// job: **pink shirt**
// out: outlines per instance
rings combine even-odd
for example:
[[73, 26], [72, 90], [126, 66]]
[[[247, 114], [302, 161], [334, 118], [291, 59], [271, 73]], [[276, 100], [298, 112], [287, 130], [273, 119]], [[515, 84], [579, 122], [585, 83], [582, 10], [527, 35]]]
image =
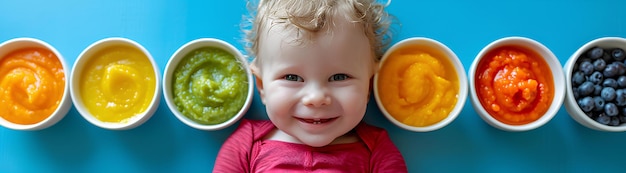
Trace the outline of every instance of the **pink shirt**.
[[277, 128], [268, 120], [249, 120], [243, 119], [239, 126], [225, 142], [219, 152], [216, 160], [213, 172], [295, 172], [368, 172], [408, 172], [402, 155], [392, 142], [384, 129], [361, 123], [354, 129], [361, 140], [354, 143], [338, 144], [321, 147], [312, 147], [307, 145], [263, 139], [267, 134]]

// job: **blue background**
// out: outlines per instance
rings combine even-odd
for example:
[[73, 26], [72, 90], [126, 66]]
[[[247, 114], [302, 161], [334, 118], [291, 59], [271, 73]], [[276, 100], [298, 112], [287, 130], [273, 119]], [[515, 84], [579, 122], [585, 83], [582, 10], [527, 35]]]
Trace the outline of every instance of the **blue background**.
[[[570, 118], [564, 108], [547, 124], [537, 129], [524, 132], [507, 132], [493, 128], [480, 119], [468, 101], [458, 118], [446, 127], [436, 131], [424, 133], [409, 132], [393, 125], [382, 115], [372, 99], [364, 121], [386, 128], [405, 158], [410, 172], [624, 172], [626, 159], [626, 133], [599, 132], [586, 128]], [[95, 41], [108, 37], [125, 37], [136, 41], [150, 51], [162, 71], [171, 55], [182, 45], [197, 38], [210, 37], [225, 40], [243, 51], [240, 24], [246, 11], [244, 0], [218, 1], [131, 1], [123, 0], [89, 1], [70, 0], [62, 1], [46, 1], [21, 0], [0, 2], [0, 42], [19, 37], [31, 37], [40, 39], [56, 47], [71, 66], [82, 50]], [[0, 172], [194, 172], [208, 172], [212, 170], [216, 155], [222, 143], [237, 125], [218, 131], [200, 131], [187, 126], [174, 117], [162, 100], [158, 110], [150, 120], [135, 129], [120, 131], [105, 130], [88, 123], [73, 107], [67, 116], [54, 126], [40, 131], [17, 131], [0, 127]], [[562, 64], [582, 45], [596, 38], [608, 36], [626, 37], [626, 1], [615, 0], [573, 1], [541, 0], [509, 1], [489, 0], [457, 1], [450, 0], [422, 1], [394, 0], [388, 8], [389, 12], [397, 17], [400, 25], [395, 27], [394, 43], [406, 38], [419, 36], [433, 38], [445, 44], [456, 53], [467, 70], [481, 49], [494, 40], [509, 36], [522, 36], [537, 40], [552, 50]], [[265, 111], [257, 95], [245, 118], [266, 119]]]

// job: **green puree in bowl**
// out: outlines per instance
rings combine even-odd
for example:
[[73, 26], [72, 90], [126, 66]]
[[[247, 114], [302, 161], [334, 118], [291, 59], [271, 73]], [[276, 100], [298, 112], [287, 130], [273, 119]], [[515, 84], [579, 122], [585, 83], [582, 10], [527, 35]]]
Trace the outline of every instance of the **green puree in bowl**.
[[188, 118], [201, 124], [218, 124], [228, 120], [238, 113], [245, 103], [248, 86], [246, 71], [245, 70], [235, 56], [219, 48], [206, 47], [194, 50], [185, 56], [178, 64], [174, 72], [173, 88], [174, 102], [178, 110]]

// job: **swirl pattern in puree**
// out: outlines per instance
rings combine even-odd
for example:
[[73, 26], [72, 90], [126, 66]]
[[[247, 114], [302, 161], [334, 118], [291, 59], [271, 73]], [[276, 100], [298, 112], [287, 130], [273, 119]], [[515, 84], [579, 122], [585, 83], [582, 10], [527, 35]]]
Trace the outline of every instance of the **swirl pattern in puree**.
[[136, 115], [145, 112], [150, 105], [156, 89], [156, 75], [151, 62], [143, 52], [135, 48], [127, 46], [113, 46], [104, 49], [94, 54], [86, 64], [80, 78], [80, 93], [85, 106], [94, 117], [102, 122], [121, 123], [126, 122]]
[[458, 98], [459, 88], [459, 79], [455, 70], [451, 62], [442, 54], [429, 47], [409, 47], [401, 49], [387, 57], [378, 74], [378, 87], [379, 97], [386, 111], [397, 120], [410, 126], [423, 127], [435, 124], [445, 119], [455, 106]]
[[222, 49], [213, 47], [203, 47], [192, 51], [181, 60], [174, 71], [174, 80], [172, 80], [174, 102], [180, 112], [185, 116], [193, 121], [202, 124], [218, 124], [227, 121], [237, 114], [244, 105], [247, 97], [248, 79], [246, 71], [234, 55]]
[[56, 55], [52, 52], [46, 49], [38, 48], [26, 48], [12, 52], [5, 56], [0, 61], [0, 116], [4, 119], [13, 123], [26, 125], [39, 123], [49, 117], [58, 107], [65, 91], [65, 73], [62, 64]]
[[485, 57], [480, 61], [477, 67], [476, 78], [475, 82], [477, 95], [481, 103], [488, 113], [497, 120], [503, 123], [513, 125], [520, 125], [532, 122], [540, 118], [548, 110], [554, 96], [554, 84], [550, 68], [544, 59], [539, 55], [532, 51], [517, 47], [509, 46], [505, 46], [494, 50], [487, 53]]

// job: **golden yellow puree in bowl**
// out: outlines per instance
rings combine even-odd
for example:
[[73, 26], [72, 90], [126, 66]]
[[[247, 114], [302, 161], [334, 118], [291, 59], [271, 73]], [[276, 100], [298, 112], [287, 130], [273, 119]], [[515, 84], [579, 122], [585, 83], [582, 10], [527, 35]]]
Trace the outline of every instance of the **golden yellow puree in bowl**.
[[378, 76], [378, 86], [379, 98], [387, 112], [400, 122], [411, 126], [422, 127], [432, 125], [446, 118], [456, 104], [459, 90], [459, 80], [454, 67], [450, 61], [445, 58], [445, 55], [437, 52], [430, 48], [425, 47], [420, 49], [410, 48], [400, 49], [394, 53], [388, 56], [380, 70]]
[[248, 82], [246, 70], [242, 66], [235, 56], [221, 49], [209, 47], [204, 47], [192, 51], [181, 60], [174, 71], [174, 80], [172, 80], [174, 102], [178, 110], [188, 118], [198, 123], [210, 125], [224, 122], [236, 115], [243, 106], [247, 97]]
[[103, 122], [124, 123], [134, 116], [147, 110], [152, 100], [156, 85], [156, 76], [151, 62], [145, 54], [138, 49], [126, 46], [114, 46], [102, 50], [93, 55], [86, 64], [80, 78], [80, 93], [85, 106], [94, 117]]

